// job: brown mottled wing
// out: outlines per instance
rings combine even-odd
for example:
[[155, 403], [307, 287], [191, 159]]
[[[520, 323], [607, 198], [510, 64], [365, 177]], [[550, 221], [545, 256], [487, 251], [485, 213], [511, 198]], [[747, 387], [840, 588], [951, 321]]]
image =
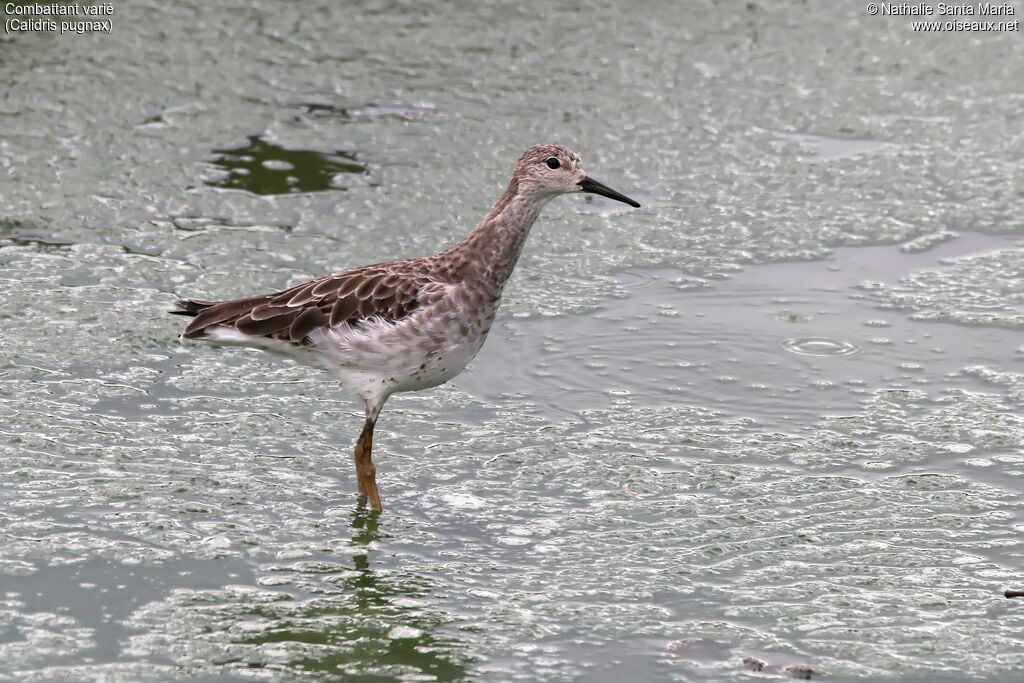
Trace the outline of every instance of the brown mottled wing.
[[424, 268], [417, 268], [415, 263], [406, 261], [368, 266], [306, 282], [277, 293], [242, 299], [211, 303], [188, 300], [178, 303], [184, 313], [196, 315], [182, 336], [194, 339], [206, 336], [206, 330], [213, 326], [233, 327], [246, 335], [266, 336], [298, 344], [308, 343], [308, 335], [315, 329], [347, 322], [351, 324], [373, 317], [396, 321], [408, 316], [420, 305], [419, 292], [430, 279]]

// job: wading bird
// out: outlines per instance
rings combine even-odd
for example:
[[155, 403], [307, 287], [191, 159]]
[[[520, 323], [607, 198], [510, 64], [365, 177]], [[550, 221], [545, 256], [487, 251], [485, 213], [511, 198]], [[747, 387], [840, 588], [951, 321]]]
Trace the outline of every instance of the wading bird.
[[578, 154], [555, 144], [538, 144], [527, 150], [518, 161], [507, 189], [472, 232], [463, 241], [433, 256], [364, 266], [302, 283], [280, 292], [233, 300], [215, 302], [186, 299], [177, 301], [172, 313], [194, 316], [181, 337], [188, 339], [257, 347], [333, 373], [343, 389], [361, 398], [365, 405], [365, 422], [354, 453], [359, 494], [367, 497], [373, 510], [382, 511], [371, 454], [374, 425], [390, 394], [438, 386], [459, 374], [479, 351], [493, 323], [506, 281], [513, 271], [528, 234], [544, 205], [560, 194], [580, 192], [595, 193], [639, 208], [638, 203], [584, 174]]

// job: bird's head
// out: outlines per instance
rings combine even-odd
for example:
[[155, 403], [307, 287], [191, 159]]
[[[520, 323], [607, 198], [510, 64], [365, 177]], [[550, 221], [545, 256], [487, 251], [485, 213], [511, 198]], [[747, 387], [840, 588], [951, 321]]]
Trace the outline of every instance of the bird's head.
[[542, 194], [551, 195], [580, 192], [587, 192], [601, 195], [627, 204], [634, 207], [640, 207], [639, 203], [591, 178], [584, 172], [580, 157], [569, 149], [555, 144], [543, 143], [529, 148], [520, 158], [516, 165], [513, 178], [519, 183], [520, 190], [528, 189]]

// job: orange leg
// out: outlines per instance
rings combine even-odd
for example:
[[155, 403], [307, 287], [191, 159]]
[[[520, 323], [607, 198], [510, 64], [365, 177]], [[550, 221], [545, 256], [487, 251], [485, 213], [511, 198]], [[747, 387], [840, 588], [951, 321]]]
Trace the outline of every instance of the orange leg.
[[371, 458], [373, 434], [375, 420], [368, 417], [365, 423], [354, 452], [359, 495], [366, 496], [373, 510], [380, 512], [382, 508], [381, 502], [376, 483], [376, 470]]

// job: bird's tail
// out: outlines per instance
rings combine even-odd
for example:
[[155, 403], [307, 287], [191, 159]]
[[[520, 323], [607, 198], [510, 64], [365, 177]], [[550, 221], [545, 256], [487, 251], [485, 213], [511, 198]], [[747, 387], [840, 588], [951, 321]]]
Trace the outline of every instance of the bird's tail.
[[194, 317], [217, 302], [209, 302], [185, 299], [175, 301], [176, 309], [166, 311], [171, 314], [182, 315]]

